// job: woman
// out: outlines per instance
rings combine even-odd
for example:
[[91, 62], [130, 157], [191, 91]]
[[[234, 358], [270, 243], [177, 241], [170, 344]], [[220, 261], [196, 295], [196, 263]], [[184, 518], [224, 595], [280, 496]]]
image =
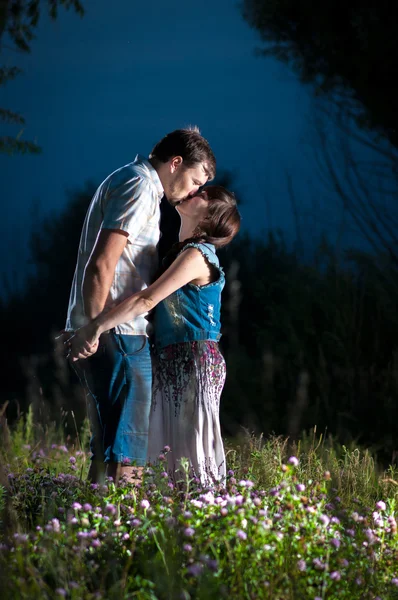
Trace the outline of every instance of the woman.
[[214, 249], [227, 245], [240, 230], [240, 218], [234, 195], [220, 186], [207, 186], [201, 193], [180, 203], [176, 208], [181, 218], [180, 243], [175, 245], [165, 259], [167, 270], [148, 288], [131, 296], [78, 331], [73, 341], [72, 360], [85, 358], [97, 350], [99, 335], [119, 324], [149, 311], [156, 306], [154, 322], [154, 372], [153, 395], [150, 420], [148, 459], [153, 462], [166, 444], [172, 449], [167, 455], [169, 471], [174, 473], [182, 457], [187, 457], [194, 471], [204, 485], [225, 478], [225, 459], [219, 423], [219, 402], [225, 379], [225, 362], [219, 350], [221, 293], [226, 281]]

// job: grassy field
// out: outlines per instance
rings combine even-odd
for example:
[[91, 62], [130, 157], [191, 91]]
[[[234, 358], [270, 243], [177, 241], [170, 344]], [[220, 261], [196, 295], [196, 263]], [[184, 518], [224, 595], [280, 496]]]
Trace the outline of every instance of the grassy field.
[[173, 483], [163, 469], [165, 455], [160, 453], [158, 465], [148, 465], [142, 486], [115, 486], [111, 480], [100, 486], [85, 481], [88, 464], [88, 427], [84, 427], [75, 440], [63, 438], [62, 431], [52, 428], [42, 429], [34, 424], [30, 413], [11, 432], [3, 421], [1, 443], [2, 469], [1, 492], [0, 587], [2, 600], [38, 598], [172, 600], [235, 598], [252, 600], [259, 599], [398, 599], [398, 536], [397, 532], [398, 472], [392, 468], [381, 473], [368, 451], [340, 446], [313, 431], [298, 443], [276, 437], [264, 439], [243, 433], [241, 439], [226, 443], [228, 476], [225, 486], [202, 489], [183, 463], [181, 482]]

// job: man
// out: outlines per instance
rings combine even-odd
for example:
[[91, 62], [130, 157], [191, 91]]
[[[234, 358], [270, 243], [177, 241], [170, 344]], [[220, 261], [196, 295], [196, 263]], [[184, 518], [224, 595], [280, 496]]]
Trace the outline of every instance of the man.
[[[98, 188], [88, 209], [81, 236], [76, 269], [71, 290], [66, 327], [67, 331], [75, 330], [94, 318], [104, 310], [150, 285], [157, 268], [157, 245], [159, 241], [160, 201], [164, 194], [172, 207], [195, 194], [207, 181], [214, 178], [216, 162], [212, 150], [197, 128], [174, 130], [155, 145], [148, 160], [138, 155], [134, 161], [111, 174]], [[152, 376], [148, 339], [148, 321], [142, 316], [115, 328], [101, 337], [98, 351], [79, 366], [80, 376], [94, 400], [91, 406], [90, 417], [93, 434], [91, 442], [92, 461], [88, 478], [95, 482], [102, 478], [106, 463], [107, 474], [117, 482], [122, 475], [129, 481], [134, 481], [134, 473], [140, 476], [146, 460]]]

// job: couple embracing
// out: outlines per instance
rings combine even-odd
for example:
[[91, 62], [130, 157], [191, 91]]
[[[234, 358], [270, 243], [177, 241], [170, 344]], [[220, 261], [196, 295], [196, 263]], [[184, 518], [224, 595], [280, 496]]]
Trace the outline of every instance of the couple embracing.
[[[81, 235], [77, 264], [71, 290], [66, 328], [68, 355], [89, 395], [89, 414], [92, 432], [91, 446], [92, 458], [89, 477], [93, 482], [101, 481], [106, 473], [117, 482], [123, 476], [125, 481], [136, 482], [148, 460], [153, 463], [166, 445], [172, 449], [167, 455], [169, 473], [174, 476], [182, 457], [187, 457], [193, 471], [203, 484], [224, 480], [226, 467], [219, 418], [220, 398], [225, 379], [225, 361], [219, 349], [221, 293], [226, 281], [215, 250], [228, 244], [239, 231], [240, 217], [233, 194], [221, 186], [203, 186], [215, 176], [216, 161], [210, 146], [195, 127], [171, 132], [155, 145], [148, 159], [138, 155], [134, 161], [111, 174], [98, 188], [88, 209]], [[177, 216], [179, 234], [160, 262], [158, 254], [160, 247], [173, 238], [172, 222]], [[170, 223], [160, 223], [161, 214], [170, 214]]]

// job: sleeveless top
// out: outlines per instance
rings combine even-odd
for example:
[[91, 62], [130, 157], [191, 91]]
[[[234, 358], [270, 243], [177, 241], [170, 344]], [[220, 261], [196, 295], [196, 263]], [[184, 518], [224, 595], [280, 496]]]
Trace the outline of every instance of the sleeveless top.
[[212, 266], [217, 268], [219, 276], [216, 281], [200, 286], [189, 283], [173, 293], [158, 304], [155, 310], [154, 323], [154, 343], [157, 348], [162, 348], [168, 345], [184, 342], [210, 340], [217, 341], [221, 338], [220, 327], [221, 292], [225, 284], [225, 276], [216, 254], [214, 244], [189, 242], [181, 250], [179, 254], [189, 247], [197, 248]]

